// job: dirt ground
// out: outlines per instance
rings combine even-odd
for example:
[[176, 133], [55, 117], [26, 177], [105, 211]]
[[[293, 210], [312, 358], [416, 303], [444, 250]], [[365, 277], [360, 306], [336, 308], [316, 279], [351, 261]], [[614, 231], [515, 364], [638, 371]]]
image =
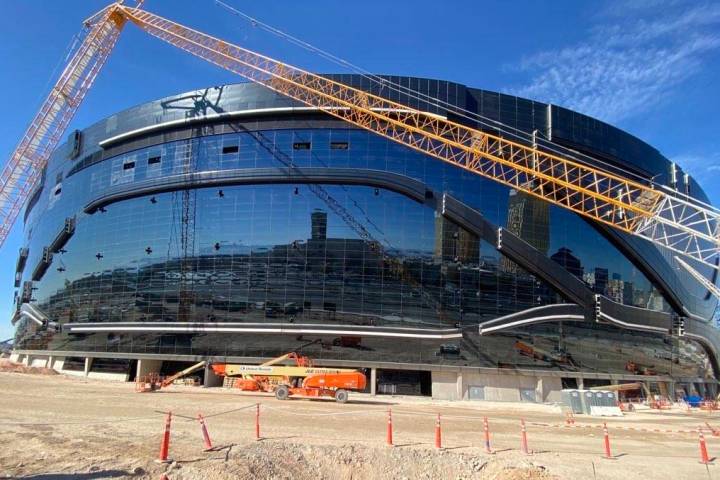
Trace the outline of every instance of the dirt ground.
[[[508, 480], [574, 479], [720, 479], [719, 467], [699, 464], [697, 427], [704, 427], [710, 455], [720, 454], [720, 441], [706, 425], [720, 429], [720, 413], [672, 411], [638, 411], [621, 418], [606, 418], [614, 460], [603, 460], [602, 419], [577, 416], [574, 428], [565, 425], [565, 417], [558, 406], [480, 402], [449, 403], [424, 399], [354, 395], [347, 404], [299, 399], [280, 402], [271, 397], [218, 388], [174, 386], [155, 393], [135, 394], [133, 385], [63, 376], [0, 373], [0, 477], [42, 480], [126, 478], [131, 479], [157, 479], [165, 472], [170, 480], [279, 478], [284, 479], [467, 479], [474, 478]], [[156, 463], [165, 419], [162, 411], [173, 411], [169, 464]], [[215, 449], [205, 453], [199, 423], [194, 419], [200, 411], [205, 417]], [[520, 453], [520, 418], [525, 418], [531, 456]], [[484, 453], [483, 415], [489, 418], [493, 454]], [[386, 447], [387, 409], [392, 408], [395, 447]], [[442, 451], [434, 449], [434, 432], [437, 413], [442, 414]], [[261, 441], [254, 440], [255, 404], [260, 403]], [[628, 428], [671, 430], [678, 433], [632, 430]]]

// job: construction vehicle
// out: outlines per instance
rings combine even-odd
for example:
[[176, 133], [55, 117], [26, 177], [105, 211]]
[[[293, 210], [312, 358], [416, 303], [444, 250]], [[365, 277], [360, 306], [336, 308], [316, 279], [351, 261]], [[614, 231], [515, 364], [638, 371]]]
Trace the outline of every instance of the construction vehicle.
[[[147, 33], [191, 54], [313, 108], [462, 169], [485, 177], [629, 234], [637, 236], [691, 260], [708, 271], [720, 270], [720, 237], [716, 229], [720, 222], [720, 210], [647, 178], [631, 178], [600, 167], [571, 150], [529, 134], [517, 134], [508, 129], [487, 131], [475, 126], [483, 117], [472, 117], [472, 127], [449, 120], [445, 116], [423, 111], [300, 69], [189, 28], [141, 9], [142, 0], [133, 8], [119, 1], [111, 4], [85, 21], [84, 38], [73, 54], [0, 174], [0, 247], [4, 242], [21, 209], [40, 183], [49, 158], [113, 49], [125, 25], [131, 22]], [[423, 95], [374, 76], [365, 76], [382, 87], [406, 89], [412, 95]], [[452, 114], [466, 115], [455, 107], [429, 96], [427, 102], [445, 108]], [[710, 292], [720, 297], [720, 290], [711, 287]], [[684, 263], [683, 268], [695, 271], [692, 266]]]
[[162, 377], [159, 373], [155, 372], [144, 375], [137, 378], [135, 390], [140, 393], [153, 392], [161, 389], [173, 384], [177, 380], [194, 372], [206, 366], [206, 361], [202, 361], [167, 377]]
[[[339, 403], [345, 403], [348, 399], [348, 390], [363, 390], [367, 384], [365, 374], [353, 369], [323, 368], [313, 366], [312, 360], [295, 352], [291, 352], [259, 365], [247, 365], [215, 363], [210, 366], [218, 376], [235, 378], [234, 386], [244, 391], [256, 391], [274, 393], [277, 399], [284, 400], [292, 396], [296, 396], [312, 398], [327, 397], [333, 398]], [[294, 365], [290, 366], [280, 364], [288, 359], [294, 361]]]

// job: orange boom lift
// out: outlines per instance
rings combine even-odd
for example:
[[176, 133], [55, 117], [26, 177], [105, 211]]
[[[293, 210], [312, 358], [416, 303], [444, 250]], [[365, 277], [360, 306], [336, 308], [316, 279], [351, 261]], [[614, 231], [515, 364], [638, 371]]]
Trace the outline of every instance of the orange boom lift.
[[[273, 392], [278, 399], [283, 400], [287, 399], [291, 396], [298, 396], [314, 398], [323, 397], [332, 397], [339, 403], [345, 403], [348, 399], [348, 390], [363, 390], [366, 385], [366, 376], [357, 370], [349, 369], [325, 368], [314, 367], [312, 360], [307, 357], [292, 352], [271, 360], [261, 365], [247, 365], [218, 363], [210, 365], [214, 372], [219, 376], [235, 378], [234, 386], [244, 391], [252, 391]], [[287, 359], [294, 361], [294, 365], [282, 365]]]

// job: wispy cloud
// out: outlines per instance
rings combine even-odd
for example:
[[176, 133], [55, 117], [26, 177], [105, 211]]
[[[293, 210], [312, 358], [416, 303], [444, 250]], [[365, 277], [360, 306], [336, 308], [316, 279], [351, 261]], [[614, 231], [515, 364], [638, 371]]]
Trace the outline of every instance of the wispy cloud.
[[682, 2], [662, 8], [653, 8], [653, 0], [643, 0], [624, 11], [633, 13], [627, 17], [610, 19], [606, 16], [588, 33], [588, 40], [562, 48], [539, 52], [523, 59], [513, 68], [528, 76], [528, 80], [511, 89], [511, 93], [565, 106], [611, 122], [620, 120], [645, 111], [663, 101], [672, 89], [698, 73], [709, 53], [720, 49], [720, 4], [701, 5]]

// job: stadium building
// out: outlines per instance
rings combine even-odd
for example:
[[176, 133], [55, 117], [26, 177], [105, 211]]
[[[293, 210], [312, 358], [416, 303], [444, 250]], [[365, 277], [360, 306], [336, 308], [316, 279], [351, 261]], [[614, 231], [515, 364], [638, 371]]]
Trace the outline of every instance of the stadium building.
[[[436, 398], [543, 401], [559, 400], [560, 389], [642, 380], [654, 391], [716, 395], [720, 334], [710, 322], [717, 301], [658, 247], [362, 130], [254, 84], [237, 84], [198, 90], [130, 108], [71, 135], [54, 154], [24, 212], [24, 243], [16, 262], [15, 359], [76, 374], [129, 380], [149, 371], [173, 372], [196, 360], [255, 362], [295, 350], [315, 358], [319, 364], [368, 368], [371, 392], [431, 395]], [[393, 81], [489, 119], [479, 127], [497, 134], [502, 124], [587, 155], [606, 169], [657, 181], [705, 202], [709, 201], [696, 181], [644, 142], [608, 124], [561, 107], [448, 82], [421, 78], [387, 77]], [[376, 88], [359, 75], [336, 75], [333, 79], [466, 124], [467, 119], [394, 90]], [[218, 382], [208, 369], [203, 380], [208, 386]]]

